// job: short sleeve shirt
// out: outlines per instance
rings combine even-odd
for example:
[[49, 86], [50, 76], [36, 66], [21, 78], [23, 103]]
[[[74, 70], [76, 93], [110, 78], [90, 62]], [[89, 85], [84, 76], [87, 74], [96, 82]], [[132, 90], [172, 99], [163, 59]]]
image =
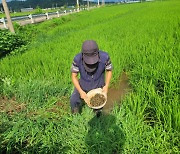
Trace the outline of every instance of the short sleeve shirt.
[[[109, 55], [107, 53], [107, 56], [105, 64], [105, 70], [110, 71], [114, 70], [113, 69], [113, 66], [110, 59]], [[74, 73], [78, 73], [79, 72], [79, 68], [78, 63], [76, 60], [76, 57], [75, 57], [72, 63], [71, 68], [71, 72]]]
[[113, 68], [110, 58], [107, 52], [99, 51], [99, 57], [100, 57], [97, 69], [95, 72], [91, 73], [86, 72], [86, 70], [84, 69], [82, 57], [82, 53], [77, 54], [74, 58], [71, 68], [71, 72], [74, 73], [80, 73], [80, 77], [79, 82], [81, 87], [84, 91], [88, 91], [92, 89], [98, 88], [102, 88], [105, 84], [105, 81], [104, 76], [105, 78], [104, 72], [107, 71], [111, 71]]

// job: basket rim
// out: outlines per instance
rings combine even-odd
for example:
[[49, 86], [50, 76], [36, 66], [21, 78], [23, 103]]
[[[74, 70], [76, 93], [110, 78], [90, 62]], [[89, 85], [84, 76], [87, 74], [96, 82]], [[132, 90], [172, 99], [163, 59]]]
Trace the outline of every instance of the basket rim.
[[[87, 93], [88, 99], [86, 100], [85, 101], [90, 108], [95, 109], [100, 109], [101, 108], [106, 104], [107, 100], [107, 96], [102, 90], [102, 88], [96, 88], [98, 89], [93, 89]], [[105, 99], [105, 101], [102, 105], [98, 106], [91, 106], [90, 103], [90, 99], [96, 94], [100, 94], [104, 95]]]

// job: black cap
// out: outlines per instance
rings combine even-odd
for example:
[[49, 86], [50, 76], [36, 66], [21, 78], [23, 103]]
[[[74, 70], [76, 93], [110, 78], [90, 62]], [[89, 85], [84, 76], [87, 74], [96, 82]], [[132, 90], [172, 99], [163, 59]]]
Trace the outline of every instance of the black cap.
[[86, 64], [92, 65], [98, 62], [99, 61], [99, 57], [98, 52], [99, 54], [99, 49], [97, 43], [95, 41], [91, 40], [86, 40], [83, 44], [82, 46], [83, 60]]

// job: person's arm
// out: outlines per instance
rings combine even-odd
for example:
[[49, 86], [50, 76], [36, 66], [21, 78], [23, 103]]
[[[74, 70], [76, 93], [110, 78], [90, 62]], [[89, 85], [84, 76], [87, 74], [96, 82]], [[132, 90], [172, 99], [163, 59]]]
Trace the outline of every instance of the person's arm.
[[107, 94], [108, 92], [108, 90], [111, 78], [112, 78], [112, 73], [113, 67], [109, 56], [107, 53], [107, 59], [105, 68], [106, 72], [105, 77], [105, 86], [103, 88], [103, 92]]
[[110, 82], [112, 75], [112, 71], [110, 70], [108, 71], [106, 71], [105, 84], [105, 86], [103, 88], [103, 92], [107, 94], [108, 92], [108, 90]]
[[72, 76], [72, 81], [75, 87], [78, 91], [80, 95], [81, 98], [85, 100], [86, 98], [87, 100], [87, 95], [82, 89], [79, 83], [78, 77], [78, 73], [72, 73], [72, 74], [71, 78]]

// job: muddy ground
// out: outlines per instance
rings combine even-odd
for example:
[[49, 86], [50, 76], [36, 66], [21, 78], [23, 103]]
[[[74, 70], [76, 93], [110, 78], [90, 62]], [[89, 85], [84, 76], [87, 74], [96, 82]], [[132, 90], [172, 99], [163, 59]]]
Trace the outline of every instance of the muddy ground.
[[108, 91], [107, 100], [107, 102], [103, 108], [103, 110], [105, 113], [110, 112], [113, 108], [115, 104], [116, 103], [120, 105], [120, 103], [121, 101], [130, 90], [131, 89], [130, 86], [128, 77], [126, 73], [124, 72], [123, 72], [120, 77], [118, 81], [115, 85], [112, 85], [112, 89], [111, 87]]
[[18, 103], [15, 98], [8, 99], [8, 98], [4, 96], [5, 97], [1, 97], [0, 100], [0, 113], [4, 113], [2, 112], [9, 114], [11, 114], [22, 111], [23, 110], [26, 108], [24, 103]]

